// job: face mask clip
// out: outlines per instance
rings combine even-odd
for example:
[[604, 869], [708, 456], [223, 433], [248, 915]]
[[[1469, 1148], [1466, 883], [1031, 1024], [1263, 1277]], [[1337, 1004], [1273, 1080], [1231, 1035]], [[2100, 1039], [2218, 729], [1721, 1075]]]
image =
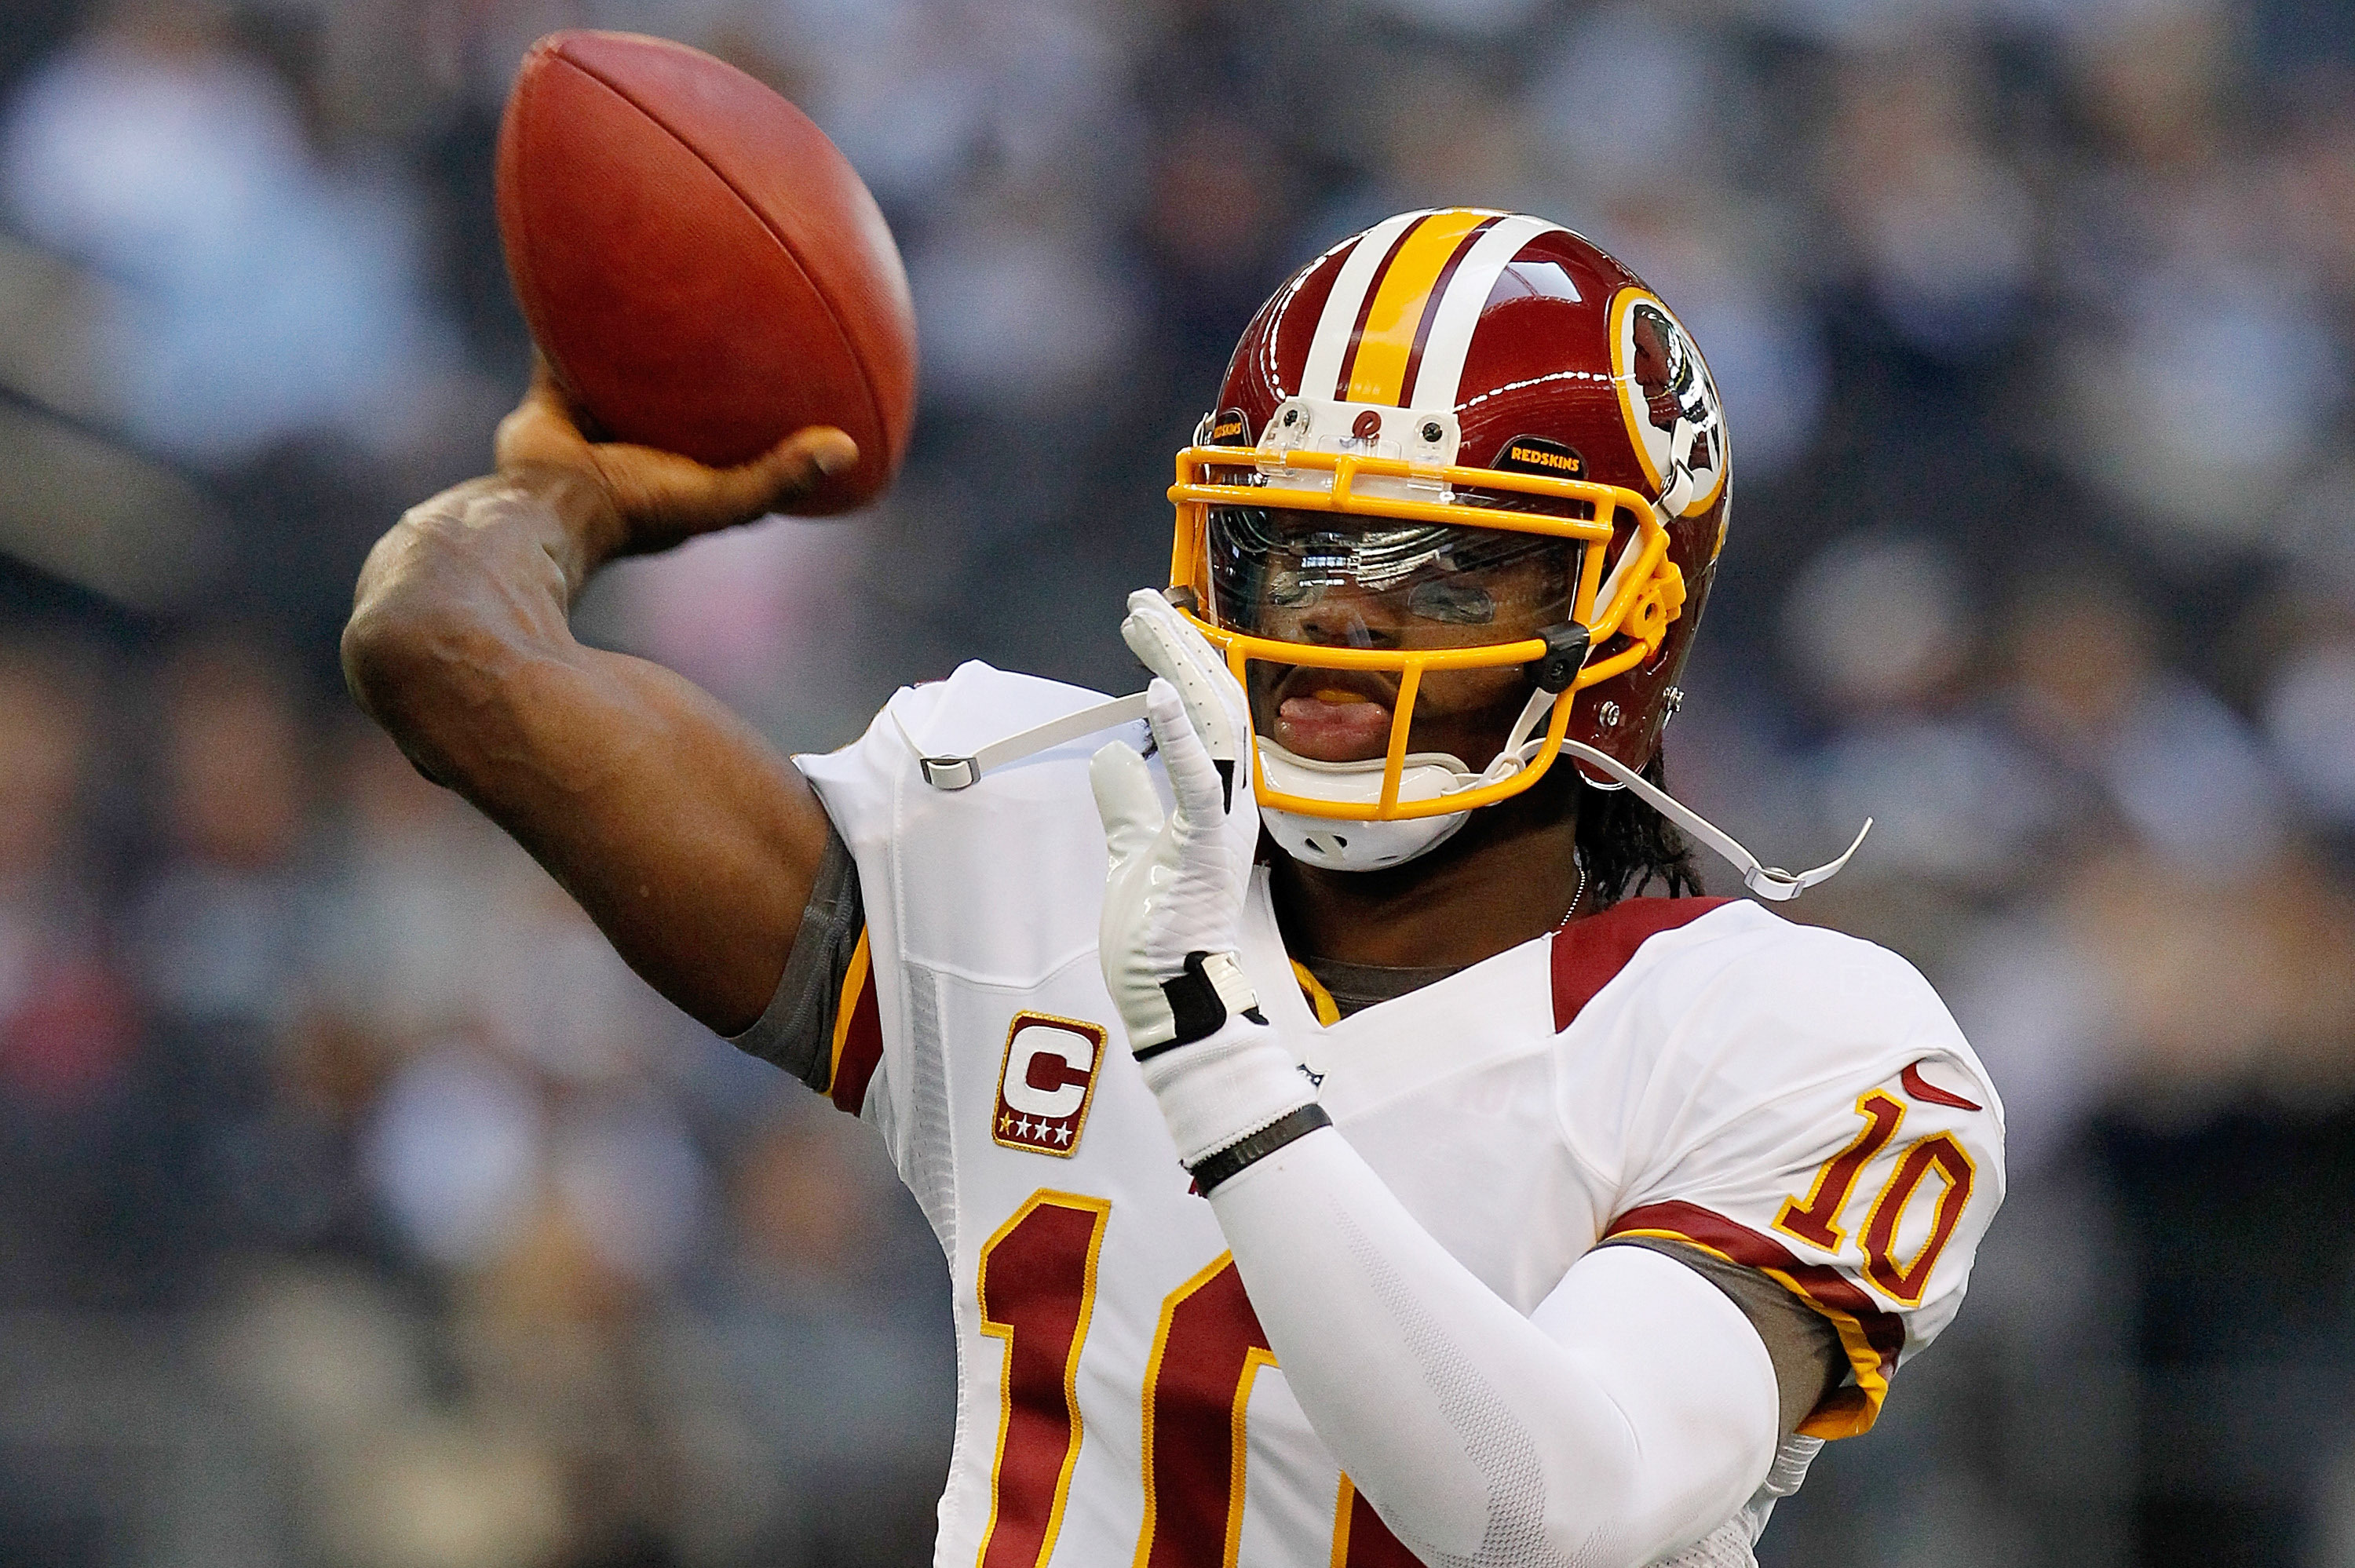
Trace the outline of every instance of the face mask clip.
[[1546, 644], [1546, 653], [1523, 667], [1539, 690], [1555, 695], [1569, 687], [1584, 663], [1591, 643], [1590, 628], [1574, 620], [1541, 629], [1537, 634]]

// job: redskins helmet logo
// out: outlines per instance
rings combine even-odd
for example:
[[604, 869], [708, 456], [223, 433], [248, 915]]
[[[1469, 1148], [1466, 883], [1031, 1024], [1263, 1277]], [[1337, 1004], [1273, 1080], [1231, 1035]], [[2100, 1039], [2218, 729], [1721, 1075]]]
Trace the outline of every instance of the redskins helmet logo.
[[1696, 344], [1662, 302], [1646, 290], [1631, 288], [1621, 291], [1611, 302], [1610, 327], [1614, 378], [1630, 440], [1656, 493], [1665, 494], [1674, 487], [1680, 472], [1689, 472], [1691, 482], [1678, 515], [1694, 516], [1712, 506], [1722, 490], [1728, 462], [1723, 418], [1718, 391]]

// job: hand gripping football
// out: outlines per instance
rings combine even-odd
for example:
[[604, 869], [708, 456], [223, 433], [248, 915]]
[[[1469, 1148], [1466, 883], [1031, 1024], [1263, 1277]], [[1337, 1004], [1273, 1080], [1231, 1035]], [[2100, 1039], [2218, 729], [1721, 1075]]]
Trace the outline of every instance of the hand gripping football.
[[679, 44], [626, 34], [569, 30], [542, 38], [527, 55], [508, 99], [496, 159], [497, 212], [510, 274], [526, 319], [557, 377], [605, 435], [725, 465], [749, 461], [805, 425], [837, 425], [858, 442], [861, 460], [794, 508], [807, 514], [846, 511], [870, 501], [887, 486], [908, 445], [915, 396], [915, 326], [903, 267], [882, 216], [858, 176], [825, 135], [792, 104], [736, 69]]

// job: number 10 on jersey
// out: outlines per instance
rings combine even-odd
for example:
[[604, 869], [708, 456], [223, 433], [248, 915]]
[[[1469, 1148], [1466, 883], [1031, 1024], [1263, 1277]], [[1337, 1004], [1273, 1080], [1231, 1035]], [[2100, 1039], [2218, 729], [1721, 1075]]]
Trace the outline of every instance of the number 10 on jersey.
[[[1098, 1264], [1111, 1205], [1108, 1200], [1042, 1189], [1027, 1200], [982, 1247], [977, 1285], [983, 1334], [1005, 1341], [998, 1441], [991, 1484], [991, 1512], [975, 1568], [1040, 1568], [1053, 1551], [1084, 1432], [1076, 1390], [1077, 1365], [1095, 1299]], [[1276, 1364], [1231, 1258], [1223, 1255], [1166, 1298], [1143, 1383], [1142, 1524], [1132, 1568], [1233, 1568], [1241, 1534], [1247, 1405], [1256, 1372]], [[1335, 1568], [1412, 1568], [1415, 1563], [1344, 1478], [1337, 1500]]]

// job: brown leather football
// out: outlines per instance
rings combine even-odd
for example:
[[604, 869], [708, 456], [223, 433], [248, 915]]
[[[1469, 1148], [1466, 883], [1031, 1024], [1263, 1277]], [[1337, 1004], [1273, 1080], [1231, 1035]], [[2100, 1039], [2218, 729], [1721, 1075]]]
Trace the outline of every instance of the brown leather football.
[[916, 364], [913, 316], [904, 270], [884, 218], [860, 179], [832, 143], [795, 106], [741, 71], [684, 45], [636, 35], [571, 30], [543, 37], [526, 56], [505, 110], [496, 167], [496, 205], [510, 276], [527, 323], [558, 377], [611, 439], [652, 445], [719, 466], [748, 461], [805, 425], [837, 425], [858, 442], [860, 461], [793, 509], [813, 514], [851, 510], [881, 493], [904, 454], [913, 417]]

